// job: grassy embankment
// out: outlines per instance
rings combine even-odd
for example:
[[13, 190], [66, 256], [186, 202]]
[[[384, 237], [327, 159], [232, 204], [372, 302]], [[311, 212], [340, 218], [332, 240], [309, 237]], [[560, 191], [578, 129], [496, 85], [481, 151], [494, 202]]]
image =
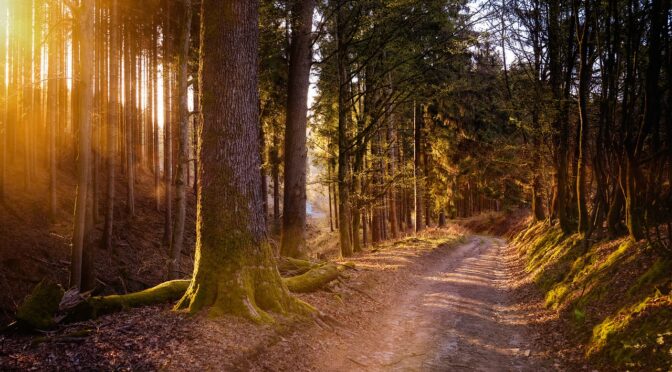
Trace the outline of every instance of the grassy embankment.
[[594, 362], [620, 368], [655, 370], [668, 370], [672, 365], [672, 260], [644, 242], [635, 243], [626, 238], [611, 240], [605, 238], [587, 245], [583, 243], [580, 234], [565, 236], [558, 227], [552, 227], [545, 223], [537, 223], [527, 227], [513, 238], [514, 243], [526, 258], [528, 274], [545, 295], [546, 306], [558, 311], [561, 318], [569, 324], [569, 333], [580, 342], [587, 358]]

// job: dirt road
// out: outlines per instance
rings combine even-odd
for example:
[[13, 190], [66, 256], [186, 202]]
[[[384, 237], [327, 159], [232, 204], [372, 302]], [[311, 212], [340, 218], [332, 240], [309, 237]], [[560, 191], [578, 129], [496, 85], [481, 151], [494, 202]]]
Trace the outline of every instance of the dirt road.
[[471, 236], [464, 244], [432, 253], [431, 263], [413, 275], [410, 290], [399, 294], [391, 302], [392, 306], [382, 313], [365, 329], [354, 330], [347, 344], [330, 350], [329, 355], [319, 359], [324, 363], [315, 367], [321, 370], [343, 371], [360, 370], [406, 370], [457, 371], [461, 370], [478, 371], [533, 371], [548, 370], [552, 364], [538, 357], [528, 334], [527, 324], [531, 315], [519, 309], [511, 298], [511, 269], [505, 256], [510, 253], [504, 240], [485, 236]]

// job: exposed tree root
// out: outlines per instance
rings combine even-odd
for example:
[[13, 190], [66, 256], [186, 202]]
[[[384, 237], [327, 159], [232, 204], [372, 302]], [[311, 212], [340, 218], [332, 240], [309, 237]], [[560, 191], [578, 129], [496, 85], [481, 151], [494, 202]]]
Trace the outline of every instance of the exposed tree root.
[[177, 301], [185, 292], [190, 284], [190, 280], [172, 280], [160, 284], [154, 287], [137, 292], [121, 295], [115, 295], [95, 297], [90, 298], [77, 307], [75, 311], [80, 315], [84, 315], [90, 318], [94, 318], [101, 315], [119, 311], [124, 309]]
[[311, 262], [312, 261], [298, 259], [289, 257], [281, 257], [278, 261], [278, 269], [282, 276], [294, 276], [303, 274], [312, 269], [320, 266], [320, 264]]
[[[54, 317], [59, 310], [59, 302], [63, 305], [64, 292], [60, 286], [46, 282], [39, 283], [17, 312], [17, 320], [22, 324], [30, 328], [39, 329], [46, 329], [52, 327], [62, 319], [75, 320], [89, 319], [126, 309], [164, 303], [174, 302], [182, 298], [191, 284], [191, 280], [171, 280], [142, 291], [120, 295], [98, 296], [92, 297], [78, 296], [79, 300], [67, 305], [65, 309], [61, 306], [61, 316]], [[316, 291], [332, 281], [338, 279], [344, 270], [351, 266], [331, 263], [317, 264], [308, 261], [293, 259], [283, 259], [284, 267], [302, 271], [302, 274], [281, 279], [288, 290], [295, 293], [304, 293]], [[69, 302], [73, 302], [72, 296], [67, 296]]]
[[287, 278], [283, 278], [283, 281], [291, 292], [299, 293], [314, 292], [333, 280], [337, 279], [346, 268], [346, 266], [329, 263], [310, 270], [303, 274]]

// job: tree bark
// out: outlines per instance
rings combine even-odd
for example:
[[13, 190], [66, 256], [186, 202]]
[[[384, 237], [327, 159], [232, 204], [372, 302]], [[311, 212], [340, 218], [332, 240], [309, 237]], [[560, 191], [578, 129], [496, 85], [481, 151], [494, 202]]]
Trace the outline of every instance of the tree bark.
[[422, 231], [424, 229], [423, 208], [424, 210], [423, 197], [424, 193], [423, 184], [422, 163], [421, 159], [423, 151], [422, 146], [422, 117], [418, 118], [418, 109], [414, 101], [413, 108], [414, 138], [414, 178], [415, 192], [414, 190], [415, 198], [415, 233]]
[[346, 37], [345, 1], [338, 0], [337, 23], [337, 57], [339, 90], [338, 105], [338, 187], [339, 223], [339, 237], [341, 252], [341, 256], [347, 257], [352, 255], [352, 248], [350, 240], [350, 230], [351, 226], [350, 221], [349, 178], [349, 143], [347, 135], [348, 113], [348, 86], [350, 83], [347, 72], [347, 62], [348, 64]]
[[306, 139], [307, 119], [307, 102], [312, 54], [311, 43], [312, 20], [315, 4], [315, 0], [294, 0], [290, 2], [292, 11], [291, 25], [292, 29], [290, 49], [285, 136], [285, 189], [283, 203], [283, 212], [280, 253], [284, 256], [297, 258], [306, 255], [306, 177], [307, 155]]
[[306, 313], [309, 307], [291, 296], [280, 278], [267, 236], [267, 230], [261, 211], [260, 163], [258, 134], [259, 116], [257, 84], [258, 64], [258, 0], [235, 0], [224, 2], [217, 0], [202, 0], [201, 25], [202, 45], [200, 54], [201, 68], [199, 73], [203, 122], [199, 139], [200, 175], [201, 184], [198, 196], [198, 206], [196, 260], [192, 282], [177, 307], [186, 308], [192, 313], [208, 307], [211, 315], [235, 314], [261, 322], [273, 320], [266, 311]]
[[89, 289], [84, 280], [91, 275], [83, 270], [83, 259], [84, 251], [94, 249], [90, 244], [91, 227], [87, 222], [87, 214], [90, 210], [88, 203], [90, 202], [89, 191], [91, 164], [91, 113], [93, 98], [92, 82], [93, 78], [91, 64], [93, 60], [93, 7], [94, 0], [83, 0], [80, 6], [76, 11], [76, 18], [74, 24], [74, 30], [80, 42], [80, 55], [78, 67], [79, 72], [78, 89], [78, 113], [79, 131], [77, 173], [77, 192], [75, 206], [73, 241], [71, 260], [70, 286], [85, 290]]
[[178, 69], [178, 75], [177, 79], [179, 95], [179, 125], [178, 168], [176, 180], [176, 215], [173, 239], [171, 245], [168, 269], [168, 275], [170, 279], [176, 279], [179, 275], [180, 261], [182, 249], [184, 244], [184, 234], [186, 214], [186, 190], [187, 186], [186, 182], [189, 162], [189, 120], [188, 97], [188, 66], [190, 43], [190, 36], [192, 12], [191, 0], [182, 0], [183, 14], [181, 25], [179, 40]]
[[116, 148], [120, 107], [119, 98], [119, 80], [120, 70], [119, 65], [120, 59], [118, 51], [119, 45], [119, 9], [118, 0], [112, 0], [111, 5], [112, 9], [110, 29], [110, 33], [109, 64], [110, 78], [109, 82], [110, 98], [108, 105], [107, 129], [106, 133], [107, 139], [107, 153], [106, 160], [107, 162], [106, 207], [103, 237], [102, 242], [105, 249], [111, 251], [113, 246], [114, 205], [115, 203], [115, 190]]

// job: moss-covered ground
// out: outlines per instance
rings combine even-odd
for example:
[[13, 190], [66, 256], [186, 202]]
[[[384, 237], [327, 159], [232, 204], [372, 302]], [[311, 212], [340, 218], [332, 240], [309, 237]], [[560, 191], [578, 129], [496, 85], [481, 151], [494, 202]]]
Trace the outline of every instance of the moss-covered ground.
[[669, 370], [672, 366], [672, 260], [660, 256], [644, 242], [635, 243], [625, 238], [610, 240], [597, 238], [585, 244], [580, 234], [564, 235], [559, 228], [550, 226], [546, 223], [535, 223], [518, 234], [512, 239], [527, 261], [526, 270], [540, 290], [545, 294], [546, 306], [558, 311], [567, 325], [568, 334], [581, 344], [588, 359], [596, 364], [618, 369], [639, 370]]

